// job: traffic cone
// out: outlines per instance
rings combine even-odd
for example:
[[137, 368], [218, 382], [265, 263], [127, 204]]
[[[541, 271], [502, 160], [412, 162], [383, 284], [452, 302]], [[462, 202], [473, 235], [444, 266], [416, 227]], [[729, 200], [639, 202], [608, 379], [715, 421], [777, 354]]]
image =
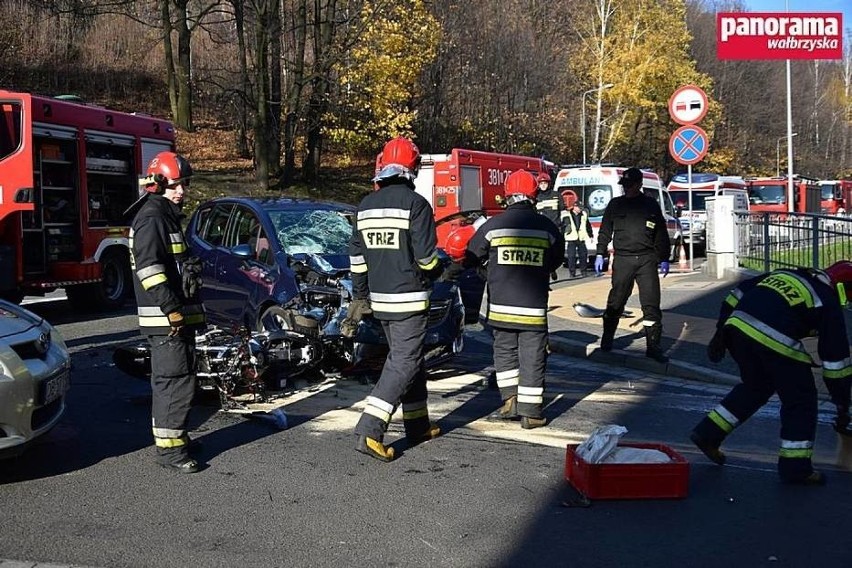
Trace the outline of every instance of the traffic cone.
[[679, 254], [678, 265], [679, 269], [688, 269], [689, 267], [685, 250], [683, 243], [681, 243], [679, 249]]

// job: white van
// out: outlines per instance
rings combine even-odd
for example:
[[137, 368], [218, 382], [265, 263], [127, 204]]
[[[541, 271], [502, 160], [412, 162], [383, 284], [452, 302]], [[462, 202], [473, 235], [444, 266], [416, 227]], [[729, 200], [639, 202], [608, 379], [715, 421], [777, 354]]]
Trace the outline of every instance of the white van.
[[[581, 201], [588, 212], [593, 229], [593, 237], [586, 242], [591, 258], [595, 255], [597, 236], [603, 213], [610, 200], [623, 194], [623, 190], [618, 181], [627, 167], [608, 165], [594, 165], [589, 166], [565, 167], [558, 172], [554, 186], [562, 196], [568, 208], [577, 198]], [[654, 172], [643, 170], [643, 192], [657, 200], [665, 219], [674, 254], [681, 243], [681, 226], [676, 216], [673, 203], [668, 193], [664, 188], [659, 176]]]
[[[673, 177], [668, 186], [668, 191], [675, 205], [677, 215], [680, 219], [684, 238], [684, 243], [688, 244], [692, 241], [693, 247], [703, 248], [706, 244], [706, 223], [707, 215], [705, 201], [707, 197], [723, 195], [734, 195], [734, 204], [735, 210], [749, 210], [749, 202], [746, 181], [741, 176], [723, 176], [711, 173], [692, 173], [691, 184], [687, 174], [679, 174]], [[692, 199], [692, 207], [690, 211], [690, 192]]]

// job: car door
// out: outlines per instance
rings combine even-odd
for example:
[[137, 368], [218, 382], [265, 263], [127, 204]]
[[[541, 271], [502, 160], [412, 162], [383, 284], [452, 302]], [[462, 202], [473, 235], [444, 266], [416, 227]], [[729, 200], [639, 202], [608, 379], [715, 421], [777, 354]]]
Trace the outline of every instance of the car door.
[[268, 266], [265, 262], [271, 252], [257, 213], [246, 205], [236, 205], [230, 220], [224, 242], [217, 259], [216, 278], [219, 284], [218, 295], [218, 308], [231, 326], [245, 324], [252, 326], [255, 318], [253, 308], [256, 304], [258, 286], [268, 289], [270, 285], [270, 277]]
[[200, 297], [206, 311], [208, 322], [213, 325], [221, 325], [225, 322], [224, 309], [222, 305], [223, 285], [219, 280], [216, 269], [219, 257], [224, 251], [224, 243], [228, 222], [234, 207], [233, 203], [216, 203], [205, 207], [197, 213], [190, 230], [190, 246], [194, 255], [200, 258], [202, 267], [202, 286]]

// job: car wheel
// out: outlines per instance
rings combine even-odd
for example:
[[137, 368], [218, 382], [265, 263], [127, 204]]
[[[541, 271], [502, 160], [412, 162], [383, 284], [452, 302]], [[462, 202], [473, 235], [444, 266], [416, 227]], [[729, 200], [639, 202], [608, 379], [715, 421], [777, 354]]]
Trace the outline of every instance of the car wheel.
[[288, 311], [282, 307], [277, 305], [273, 305], [265, 309], [260, 316], [258, 324], [258, 330], [266, 332], [291, 329], [289, 322]]

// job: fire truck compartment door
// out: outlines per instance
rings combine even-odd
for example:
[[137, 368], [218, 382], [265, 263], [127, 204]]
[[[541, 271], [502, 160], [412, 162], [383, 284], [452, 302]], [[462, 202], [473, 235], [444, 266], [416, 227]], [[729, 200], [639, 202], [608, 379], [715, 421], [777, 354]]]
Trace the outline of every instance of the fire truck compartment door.
[[130, 136], [121, 135], [110, 133], [104, 133], [86, 130], [85, 137], [88, 144], [101, 144], [113, 146], [128, 147], [132, 147], [134, 144], [134, 138]]
[[483, 208], [482, 197], [482, 189], [480, 173], [480, 168], [475, 166], [461, 166], [461, 179], [459, 201], [459, 206], [461, 211], [475, 210]]
[[142, 150], [141, 161], [142, 175], [144, 175], [151, 160], [160, 152], [172, 150], [172, 143], [168, 141], [162, 140], [146, 139], [144, 138], [141, 140], [142, 144]]

